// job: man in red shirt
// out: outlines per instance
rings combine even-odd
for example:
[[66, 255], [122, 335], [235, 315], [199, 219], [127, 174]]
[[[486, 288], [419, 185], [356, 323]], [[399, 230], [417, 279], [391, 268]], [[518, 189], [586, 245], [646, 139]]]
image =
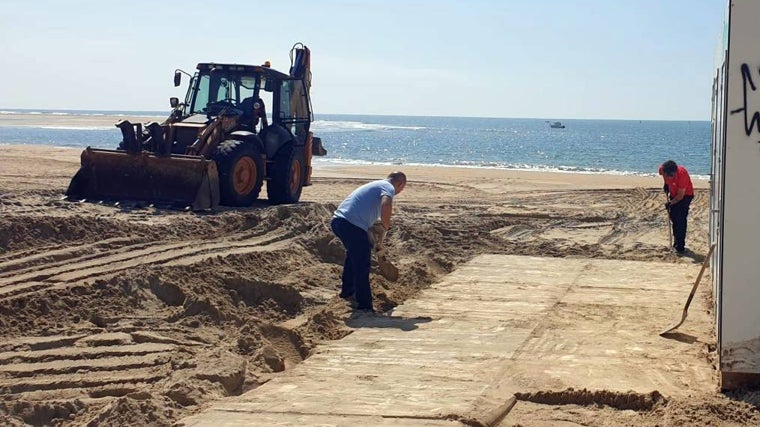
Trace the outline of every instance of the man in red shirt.
[[692, 182], [688, 171], [682, 166], [677, 165], [674, 161], [668, 160], [660, 166], [659, 173], [664, 179], [664, 191], [669, 194], [669, 201], [666, 206], [668, 208], [670, 219], [673, 225], [674, 243], [674, 249], [679, 253], [685, 252], [685, 239], [687, 227], [687, 220], [690, 204], [694, 196], [694, 191]]

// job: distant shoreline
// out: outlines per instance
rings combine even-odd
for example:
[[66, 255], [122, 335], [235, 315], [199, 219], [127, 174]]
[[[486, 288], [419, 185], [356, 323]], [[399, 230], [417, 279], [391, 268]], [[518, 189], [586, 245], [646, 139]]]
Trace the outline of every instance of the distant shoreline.
[[153, 115], [146, 115], [126, 114], [122, 115], [90, 114], [66, 114], [44, 113], [2, 113], [0, 109], [0, 126], [29, 127], [49, 127], [70, 128], [74, 129], [81, 128], [113, 128], [118, 121], [123, 120], [129, 120], [137, 123], [149, 121], [163, 121], [169, 114], [163, 116]]
[[[413, 162], [407, 163], [385, 163], [375, 162], [353, 161], [334, 159], [329, 159], [313, 158], [314, 166], [327, 167], [334, 167], [338, 168], [343, 167], [349, 167], [347, 168], [370, 166], [398, 168], [410, 167], [421, 167], [463, 169], [468, 170], [472, 169], [479, 170], [483, 169], [488, 170], [496, 170], [532, 173], [579, 174], [597, 176], [643, 177], [660, 177], [657, 173], [620, 172], [610, 171], [590, 171], [562, 170], [546, 168], [513, 168], [493, 166], [463, 165], [433, 164], [426, 164]], [[705, 175], [691, 174], [691, 179], [696, 180], [709, 181], [709, 176]]]

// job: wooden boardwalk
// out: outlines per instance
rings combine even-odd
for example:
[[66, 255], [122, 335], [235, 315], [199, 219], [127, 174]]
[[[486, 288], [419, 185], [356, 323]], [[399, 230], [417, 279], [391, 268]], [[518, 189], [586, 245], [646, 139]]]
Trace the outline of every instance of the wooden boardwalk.
[[[648, 393], [656, 390], [665, 395], [687, 395], [695, 390], [711, 390], [714, 386], [714, 374], [699, 344], [692, 339], [664, 339], [657, 334], [678, 318], [699, 267], [695, 265], [626, 261], [487, 255], [477, 257], [386, 316], [358, 316], [346, 321], [355, 331], [343, 339], [322, 344], [309, 359], [258, 388], [240, 396], [219, 401], [207, 410], [182, 421], [185, 426], [432, 426], [495, 425], [515, 403], [514, 393], [579, 389]], [[683, 330], [691, 323], [701, 330], [712, 322], [706, 311], [694, 304]]]

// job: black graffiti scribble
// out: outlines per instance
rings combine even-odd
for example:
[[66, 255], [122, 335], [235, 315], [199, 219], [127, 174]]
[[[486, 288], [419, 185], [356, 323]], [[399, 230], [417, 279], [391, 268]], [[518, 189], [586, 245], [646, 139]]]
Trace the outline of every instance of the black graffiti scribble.
[[729, 112], [732, 114], [738, 113], [744, 111], [744, 122], [745, 134], [749, 137], [756, 128], [760, 133], [760, 112], [755, 111], [750, 118], [748, 104], [748, 84], [753, 92], [757, 90], [757, 88], [753, 81], [750, 68], [747, 63], [741, 64], [741, 70], [743, 82], [743, 107]]

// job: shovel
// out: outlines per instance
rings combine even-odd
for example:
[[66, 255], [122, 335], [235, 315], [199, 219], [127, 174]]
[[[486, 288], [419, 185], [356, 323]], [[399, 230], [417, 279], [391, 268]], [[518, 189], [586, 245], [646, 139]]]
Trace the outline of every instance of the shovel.
[[384, 239], [386, 231], [383, 225], [379, 221], [368, 229], [368, 236], [372, 245], [375, 249], [375, 259], [379, 268], [381, 275], [387, 279], [393, 282], [397, 281], [399, 276], [399, 271], [397, 267], [391, 263], [387, 256], [387, 250], [384, 245]]
[[667, 209], [668, 216], [667, 220], [669, 228], [669, 247], [672, 252], [674, 248], [674, 237], [673, 232], [672, 221], [670, 217], [670, 208]]
[[669, 327], [660, 333], [661, 336], [673, 331], [683, 324], [687, 316], [689, 306], [692, 300], [706, 268], [709, 263], [711, 255], [716, 245], [712, 244], [703, 262], [699, 273], [692, 288], [684, 307], [683, 312], [681, 318], [679, 322]]
[[397, 281], [399, 277], [399, 271], [397, 267], [387, 258], [387, 250], [384, 248], [375, 252], [375, 256], [378, 266], [380, 272], [382, 276], [389, 280], [393, 282]]
[[[668, 226], [669, 230], [669, 248], [672, 252], [674, 248], [674, 246], [673, 248], [674, 242], [674, 237], [673, 232], [672, 221], [670, 213], [670, 204], [666, 205], [667, 219]], [[669, 202], [669, 198], [665, 199]], [[666, 198], [668, 193], [666, 191]]]

